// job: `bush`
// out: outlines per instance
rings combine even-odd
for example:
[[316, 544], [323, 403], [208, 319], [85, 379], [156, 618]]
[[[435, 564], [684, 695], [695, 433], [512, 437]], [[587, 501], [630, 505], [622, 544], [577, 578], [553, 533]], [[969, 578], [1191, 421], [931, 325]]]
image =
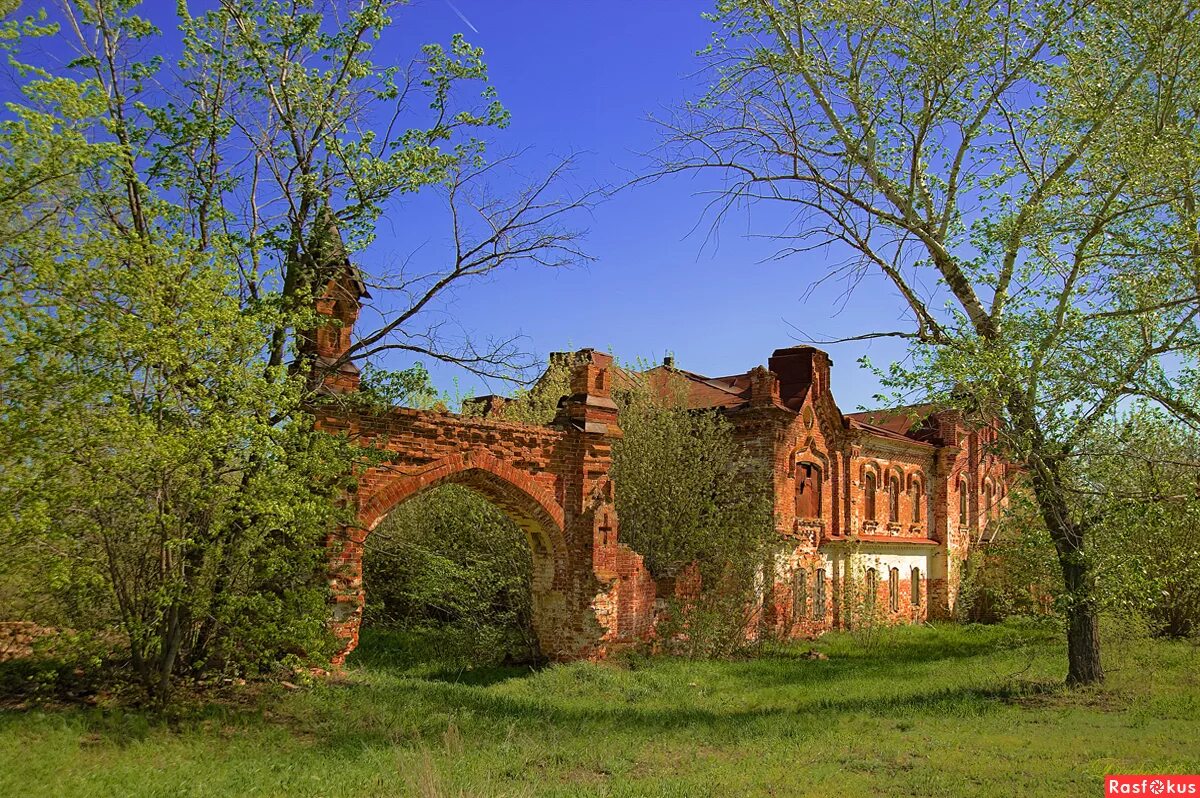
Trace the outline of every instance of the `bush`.
[[755, 636], [753, 626], [761, 611], [761, 581], [776, 540], [770, 474], [763, 464], [749, 457], [735, 439], [732, 425], [717, 412], [688, 410], [681, 387], [663, 371], [628, 373], [627, 386], [616, 393], [623, 437], [614, 444], [612, 472], [622, 541], [643, 556], [647, 568], [658, 581], [678, 577], [691, 567], [698, 571], [700, 592], [669, 598], [670, 608], [658, 633], [679, 651], [694, 656], [727, 655], [745, 647]]
[[956, 613], [961, 620], [992, 623], [1015, 617], [1034, 617], [1056, 614], [1062, 590], [1062, 582], [1055, 550], [1034, 503], [1023, 488], [1019, 486], [1010, 492], [1009, 506], [989, 530], [995, 533], [991, 540], [975, 547], [970, 554], [960, 583]]

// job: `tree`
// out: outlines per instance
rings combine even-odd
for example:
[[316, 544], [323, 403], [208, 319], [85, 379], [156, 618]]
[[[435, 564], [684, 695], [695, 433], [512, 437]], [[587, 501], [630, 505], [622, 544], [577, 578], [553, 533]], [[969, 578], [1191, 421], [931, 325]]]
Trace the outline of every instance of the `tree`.
[[[489, 181], [518, 163], [513, 156], [488, 157], [485, 135], [507, 124], [479, 50], [457, 37], [446, 47], [430, 44], [409, 71], [372, 61], [373, 45], [388, 27], [398, 0], [224, 0], [200, 17], [177, 5], [182, 44], [167, 68], [156, 25], [139, 15], [137, 0], [63, 1], [56, 18], [7, 19], [0, 40], [21, 93], [0, 128], [0, 224], [5, 234], [0, 260], [0, 528], [24, 571], [9, 582], [35, 587], [22, 608], [53, 604], [54, 621], [87, 631], [117, 627], [135, 674], [155, 701], [165, 704], [178, 675], [271, 666], [290, 652], [320, 658], [325, 614], [320, 542], [345, 517], [341, 499], [354, 466], [369, 462], [372, 454], [312, 429], [312, 406], [333, 400], [317, 391], [324, 371], [389, 350], [435, 358], [486, 374], [506, 371], [520, 359], [511, 339], [488, 343], [454, 338], [436, 312], [448, 289], [506, 266], [563, 264], [581, 256], [564, 216], [584, 204], [559, 191], [567, 161], [512, 193], [489, 190]], [[444, 261], [361, 275], [384, 300], [339, 363], [316, 362], [306, 346], [314, 296], [352, 255], [371, 243], [376, 222], [400, 199], [425, 190], [442, 192], [450, 245]], [[373, 376], [367, 402], [399, 394], [427, 402], [423, 371]], [[77, 57], [30, 64], [20, 45], [41, 36]]]
[[1024, 465], [1042, 516], [1055, 545], [1067, 598], [1068, 683], [1087, 684], [1103, 680], [1093, 569], [1087, 545], [1100, 519], [1076, 512], [1071, 501], [1081, 441], [1128, 397], [1144, 397], [1195, 424], [1200, 270], [1197, 217], [1200, 39], [1194, 2], [1144, 4], [1115, 0], [914, 3], [870, 0], [807, 4], [778, 0], [720, 0], [712, 17], [719, 30], [705, 53], [714, 75], [711, 91], [666, 122], [668, 143], [656, 173], [713, 169], [725, 178], [711, 207], [718, 220], [739, 204], [772, 203], [792, 210], [794, 219], [776, 233], [782, 258], [838, 242], [854, 254], [843, 267], [854, 281], [873, 274], [899, 293], [912, 328], [874, 331], [857, 338], [896, 336], [911, 343], [911, 359], [886, 373], [888, 387], [963, 409], [970, 417], [998, 421], [1006, 454]]
[[732, 424], [715, 410], [691, 411], [684, 401], [685, 392], [668, 371], [624, 370], [624, 387], [615, 391], [622, 435], [613, 445], [612, 475], [622, 541], [643, 556], [646, 567], [657, 580], [700, 578], [698, 595], [685, 585], [685, 595], [676, 596], [661, 636], [682, 640], [693, 655], [723, 654], [743, 647], [761, 604], [762, 576], [777, 542], [770, 471], [747, 454], [735, 438]]

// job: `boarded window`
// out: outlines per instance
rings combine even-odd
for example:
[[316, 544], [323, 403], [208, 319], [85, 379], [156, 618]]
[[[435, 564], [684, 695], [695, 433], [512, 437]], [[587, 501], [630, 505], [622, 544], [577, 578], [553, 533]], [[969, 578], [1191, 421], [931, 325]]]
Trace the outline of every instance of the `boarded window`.
[[823, 620], [826, 616], [827, 609], [826, 604], [826, 575], [824, 569], [818, 569], [815, 574], [813, 612], [814, 619]]
[[911, 574], [911, 602], [914, 607], [921, 606], [921, 576], [919, 568], [913, 568]]
[[821, 517], [821, 471], [817, 465], [810, 463], [798, 463], [796, 467], [796, 490], [795, 513], [797, 518], [806, 519], [817, 519]]
[[868, 568], [866, 574], [865, 599], [868, 607], [874, 607], [878, 593], [878, 576], [877, 571], [873, 568]]
[[801, 570], [797, 570], [793, 575], [792, 594], [793, 601], [792, 612], [792, 620], [794, 624], [806, 617], [807, 605], [807, 573]]
[[899, 609], [899, 578], [900, 576], [898, 568], [891, 568], [889, 575], [889, 603], [891, 612], [897, 612]]
[[889, 478], [889, 521], [895, 523], [900, 521], [900, 504], [901, 484], [898, 476], [894, 475]]

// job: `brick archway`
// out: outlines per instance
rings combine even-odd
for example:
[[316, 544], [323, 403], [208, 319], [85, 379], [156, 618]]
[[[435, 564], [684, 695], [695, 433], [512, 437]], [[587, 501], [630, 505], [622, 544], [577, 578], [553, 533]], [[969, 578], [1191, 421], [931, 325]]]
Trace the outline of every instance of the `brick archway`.
[[[565, 590], [569, 583], [570, 555], [565, 535], [563, 507], [533, 477], [494, 457], [484, 449], [473, 449], [464, 454], [444, 457], [413, 473], [398, 470], [384, 476], [370, 498], [360, 507], [356, 531], [362, 534], [362, 544], [391, 512], [406, 501], [441, 485], [459, 484], [478, 492], [503, 511], [525, 533], [532, 560], [531, 590], [533, 627], [542, 651], [553, 651], [558, 647], [557, 634], [563, 620], [562, 611], [566, 604]], [[365, 601], [365, 592], [356, 603]]]
[[587, 349], [574, 353], [569, 396], [563, 397], [555, 421], [545, 426], [508, 423], [435, 411], [395, 408], [380, 412], [364, 411], [337, 398], [358, 391], [359, 373], [347, 356], [361, 298], [366, 292], [349, 262], [330, 280], [316, 304], [317, 313], [329, 320], [303, 338], [304, 351], [314, 365], [314, 379], [327, 399], [314, 409], [318, 428], [340, 434], [381, 451], [383, 461], [358, 475], [357, 489], [351, 498], [358, 513], [355, 523], [334, 531], [328, 539], [333, 632], [344, 642], [335, 662], [340, 662], [356, 646], [365, 596], [362, 581], [362, 551], [367, 536], [398, 504], [439, 484], [458, 482], [478, 490], [506, 512], [526, 532], [534, 558], [534, 621], [543, 655], [556, 660], [604, 657], [609, 650], [648, 638], [653, 626], [655, 585], [639, 556], [619, 541], [619, 527], [609, 475], [612, 442], [620, 437], [616, 406], [611, 399], [612, 357]]

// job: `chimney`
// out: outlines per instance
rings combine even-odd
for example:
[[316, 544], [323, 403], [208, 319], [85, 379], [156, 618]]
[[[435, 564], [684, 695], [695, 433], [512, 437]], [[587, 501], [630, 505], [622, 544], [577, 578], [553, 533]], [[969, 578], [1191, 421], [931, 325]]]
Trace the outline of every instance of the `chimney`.
[[750, 370], [749, 374], [750, 380], [750, 403], [752, 407], [767, 407], [778, 403], [780, 395], [779, 388], [779, 382], [775, 374], [760, 365]]
[[776, 349], [769, 360], [769, 370], [778, 375], [780, 397], [784, 405], [794, 410], [799, 410], [811, 388], [812, 397], [816, 399], [829, 391], [829, 375], [832, 362], [825, 351], [806, 346]]
[[673, 355], [666, 355], [663, 360], [663, 366], [669, 369], [675, 369], [675, 359]]

